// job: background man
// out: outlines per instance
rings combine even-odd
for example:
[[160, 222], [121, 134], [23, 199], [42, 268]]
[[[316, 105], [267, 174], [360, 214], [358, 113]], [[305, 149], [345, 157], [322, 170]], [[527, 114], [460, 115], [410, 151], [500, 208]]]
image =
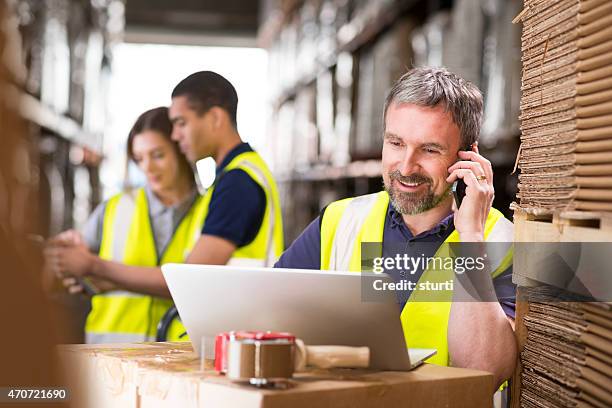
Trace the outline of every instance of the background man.
[[229, 262], [262, 266], [271, 265], [283, 251], [283, 234], [280, 201], [276, 184], [268, 167], [263, 160], [248, 144], [243, 142], [238, 132], [236, 119], [238, 98], [236, 91], [229, 81], [220, 75], [209, 70], [192, 74], [180, 82], [173, 91], [169, 116], [174, 125], [173, 139], [179, 143], [181, 149], [190, 161], [194, 162], [211, 156], [217, 164], [215, 182], [206, 192], [205, 199], [208, 203], [201, 237], [186, 262], [204, 264], [225, 264]]

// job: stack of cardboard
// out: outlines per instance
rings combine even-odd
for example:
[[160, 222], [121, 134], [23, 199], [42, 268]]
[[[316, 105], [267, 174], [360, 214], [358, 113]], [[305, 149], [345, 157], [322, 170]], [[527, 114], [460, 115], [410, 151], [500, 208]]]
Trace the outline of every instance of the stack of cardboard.
[[527, 334], [525, 346], [521, 354], [522, 374], [521, 407], [608, 407], [612, 405], [612, 305], [604, 303], [576, 303], [547, 300], [541, 289], [529, 289], [537, 300], [529, 304], [529, 312], [524, 318]]
[[525, 0], [525, 12], [522, 17], [523, 24], [522, 47], [523, 73], [521, 107], [521, 150], [518, 164], [521, 171], [519, 178], [519, 206], [526, 210], [549, 210], [568, 209], [612, 211], [612, 2], [608, 0]]
[[[612, 211], [612, 0], [524, 0], [525, 9], [518, 18], [523, 24], [522, 42], [521, 149], [517, 163], [520, 169], [518, 198], [521, 217], [515, 218], [522, 232], [516, 235], [531, 240], [592, 240], [594, 235], [603, 241], [612, 241], [612, 237], [602, 221], [598, 228], [583, 228], [572, 237], [562, 234], [566, 210], [583, 210], [582, 214], [573, 211], [572, 219], [579, 224], [584, 215], [602, 218], [603, 214], [588, 214], [583, 211]], [[564, 293], [560, 301], [559, 292], [533, 278], [542, 275], [535, 258], [523, 263], [515, 263], [514, 281], [531, 287], [522, 287], [520, 291], [529, 293], [527, 314], [517, 313], [519, 340], [521, 346], [520, 407], [612, 407], [612, 304], [567, 301], [573, 294]], [[524, 214], [557, 213], [550, 223], [530, 222]], [[563, 271], [552, 269], [551, 273], [561, 275]]]

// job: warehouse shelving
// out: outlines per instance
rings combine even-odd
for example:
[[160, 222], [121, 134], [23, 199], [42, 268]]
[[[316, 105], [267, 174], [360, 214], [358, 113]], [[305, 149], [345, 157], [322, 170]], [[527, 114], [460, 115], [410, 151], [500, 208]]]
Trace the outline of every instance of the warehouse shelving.
[[336, 180], [351, 178], [381, 178], [381, 168], [382, 164], [380, 160], [366, 160], [364, 161], [355, 161], [343, 166], [330, 166], [326, 165], [313, 167], [302, 171], [296, 170], [286, 177], [281, 177], [278, 181], [282, 183], [290, 182], [295, 180], [304, 181], [313, 181]]
[[[273, 99], [273, 104], [276, 108], [296, 96], [298, 90], [315, 82], [320, 74], [335, 67], [337, 63], [337, 56], [342, 53], [355, 53], [361, 48], [374, 41], [382, 33], [393, 25], [400, 17], [419, 5], [426, 3], [422, 0], [403, 0], [386, 6], [368, 21], [349, 22], [340, 27], [336, 36], [338, 47], [335, 53], [317, 58], [318, 66], [314, 71], [303, 76], [294, 84], [289, 86]], [[278, 28], [278, 18], [272, 18], [268, 26], [264, 25], [260, 31], [259, 45], [269, 45], [271, 39], [277, 32], [269, 27], [274, 20]], [[297, 1], [288, 9], [295, 10], [302, 1]]]
[[[119, 0], [84, 1], [76, 0], [14, 0], [10, 4], [15, 31], [16, 60], [21, 70], [16, 77], [15, 108], [19, 110], [27, 123], [27, 139], [32, 173], [38, 192], [37, 213], [39, 218], [36, 231], [30, 231], [46, 238], [67, 229], [81, 226], [89, 213], [100, 201], [102, 195], [99, 171], [106, 113], [105, 88], [108, 84], [113, 44], [119, 40], [123, 25], [123, 2]], [[82, 342], [84, 318], [89, 307], [88, 300], [58, 292], [50, 295], [60, 314], [64, 314], [68, 323], [61, 340], [65, 342]]]
[[[441, 30], [440, 35], [449, 37], [453, 25], [441, 26], [439, 20], [450, 21], [454, 12], [452, 1], [393, 0], [370, 2], [354, 0], [336, 1], [276, 1], [259, 29], [259, 44], [269, 49], [270, 83], [269, 103], [272, 108], [269, 132], [275, 166], [274, 171], [283, 197], [303, 197], [309, 202], [298, 207], [284, 200], [287, 244], [292, 241], [311, 219], [331, 200], [380, 190], [382, 131], [381, 117], [384, 94], [394, 80], [419, 58], [411, 43], [417, 35], [426, 37], [426, 30]], [[516, 177], [511, 174], [518, 148], [518, 122], [515, 117], [509, 126], [488, 126], [488, 133], [480, 148], [493, 163], [497, 174], [503, 175], [496, 179], [496, 207], [510, 215], [509, 205], [514, 196]], [[484, 35], [498, 40], [509, 35], [519, 42], [520, 30], [501, 33], [501, 26], [507, 13], [505, 1], [498, 1], [496, 6], [504, 12], [489, 18], [487, 29], [483, 28], [481, 48], [472, 47], [473, 52], [488, 52], [486, 56], [478, 55], [473, 59], [487, 59], [492, 73], [494, 63], [515, 71], [506, 81], [520, 77], [520, 61], [510, 65], [501, 61], [497, 51], [486, 51]], [[511, 117], [512, 106], [499, 107], [499, 99], [496, 106], [509, 112], [499, 114], [490, 110], [487, 116]], [[335, 19], [325, 20], [330, 3]], [[456, 71], [452, 60], [448, 58], [448, 68]], [[519, 89], [520, 85], [509, 82], [508, 87]], [[363, 163], [370, 163], [367, 171], [361, 171]], [[482, 74], [483, 85], [487, 85], [487, 76]]]
[[22, 113], [24, 118], [37, 125], [70, 142], [87, 148], [94, 152], [99, 153], [99, 146], [100, 136], [95, 135], [83, 129], [79, 123], [70, 117], [56, 113], [49, 107], [43, 104], [38, 98], [23, 92], [20, 96], [21, 100], [20, 104]]

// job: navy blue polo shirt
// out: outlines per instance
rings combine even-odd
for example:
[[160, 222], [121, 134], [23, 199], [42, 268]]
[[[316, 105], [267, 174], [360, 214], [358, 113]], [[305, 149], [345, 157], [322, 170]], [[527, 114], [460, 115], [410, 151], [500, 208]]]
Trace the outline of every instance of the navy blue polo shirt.
[[202, 234], [217, 236], [232, 242], [238, 247], [245, 246], [254, 240], [261, 226], [265, 214], [266, 204], [265, 192], [258, 183], [253, 180], [246, 172], [240, 169], [234, 169], [224, 172], [224, 168], [238, 155], [247, 152], [252, 152], [253, 150], [248, 143], [241, 143], [230, 151], [216, 169], [216, 178], [207, 216], [202, 229]]
[[[383, 232], [383, 256], [389, 256], [389, 246], [384, 243], [402, 243], [410, 245], [410, 243], [444, 242], [454, 230], [453, 214], [452, 213], [431, 229], [414, 236], [404, 222], [401, 215], [389, 204], [387, 212]], [[274, 267], [284, 268], [320, 269], [321, 231], [321, 215], [325, 212], [325, 208], [319, 217], [309, 224], [302, 233], [282, 255]], [[512, 265], [492, 281], [499, 301], [507, 316], [515, 318], [515, 295], [516, 287], [512, 282]], [[415, 273], [414, 279], [418, 280], [423, 271]], [[427, 256], [434, 255], [433, 254], [424, 254]], [[409, 296], [409, 292], [403, 296]]]

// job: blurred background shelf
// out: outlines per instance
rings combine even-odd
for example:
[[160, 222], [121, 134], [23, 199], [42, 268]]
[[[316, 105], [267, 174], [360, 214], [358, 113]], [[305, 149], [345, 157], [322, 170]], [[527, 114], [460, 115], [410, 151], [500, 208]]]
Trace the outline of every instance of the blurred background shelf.
[[382, 165], [380, 160], [370, 160], [366, 161], [359, 161], [353, 162], [345, 166], [321, 166], [300, 170], [295, 170], [289, 175], [277, 180], [282, 183], [289, 183], [295, 181], [314, 181], [335, 180], [357, 178], [381, 178], [381, 167]]
[[83, 129], [81, 125], [73, 119], [64, 115], [58, 114], [35, 97], [25, 93], [21, 95], [21, 110], [25, 119], [42, 128], [46, 131], [64, 139], [68, 142], [88, 148], [93, 152], [99, 152], [99, 144], [100, 137], [90, 133]]
[[[361, 20], [348, 22], [338, 28], [336, 42], [336, 51], [332, 53], [328, 50], [320, 51], [316, 58], [316, 66], [314, 71], [305, 74], [292, 85], [281, 91], [280, 95], [273, 99], [273, 105], [278, 107], [289, 100], [294, 98], [300, 89], [316, 81], [317, 77], [326, 71], [335, 68], [338, 60], [338, 56], [344, 53], [355, 53], [361, 48], [374, 41], [404, 15], [420, 4], [424, 7], [428, 2], [421, 0], [403, 0], [386, 6], [366, 21]], [[260, 31], [259, 44], [263, 46], [270, 44], [277, 33], [271, 33], [266, 30], [267, 26], [265, 22]], [[289, 9], [295, 11], [299, 6], [295, 4]], [[272, 20], [277, 21], [273, 16]]]
[[[445, 66], [477, 84], [485, 94], [485, 116], [481, 136], [480, 149], [495, 165], [496, 207], [510, 216], [509, 206], [516, 192], [516, 176], [512, 174], [519, 140], [518, 114], [520, 95], [520, 28], [507, 24], [521, 9], [520, 2], [467, 0], [446, 1], [392, 0], [371, 1], [331, 0], [327, 1], [265, 1], [258, 40], [269, 52], [269, 97], [272, 111], [268, 126], [275, 174], [280, 181], [286, 222], [286, 240], [291, 243], [303, 228], [306, 220], [313, 219], [330, 200], [381, 190], [380, 169], [363, 172], [352, 170], [364, 163], [381, 163], [383, 107], [386, 93], [394, 81], [410, 67], [421, 65]], [[302, 197], [307, 201], [295, 206], [291, 197]]]

